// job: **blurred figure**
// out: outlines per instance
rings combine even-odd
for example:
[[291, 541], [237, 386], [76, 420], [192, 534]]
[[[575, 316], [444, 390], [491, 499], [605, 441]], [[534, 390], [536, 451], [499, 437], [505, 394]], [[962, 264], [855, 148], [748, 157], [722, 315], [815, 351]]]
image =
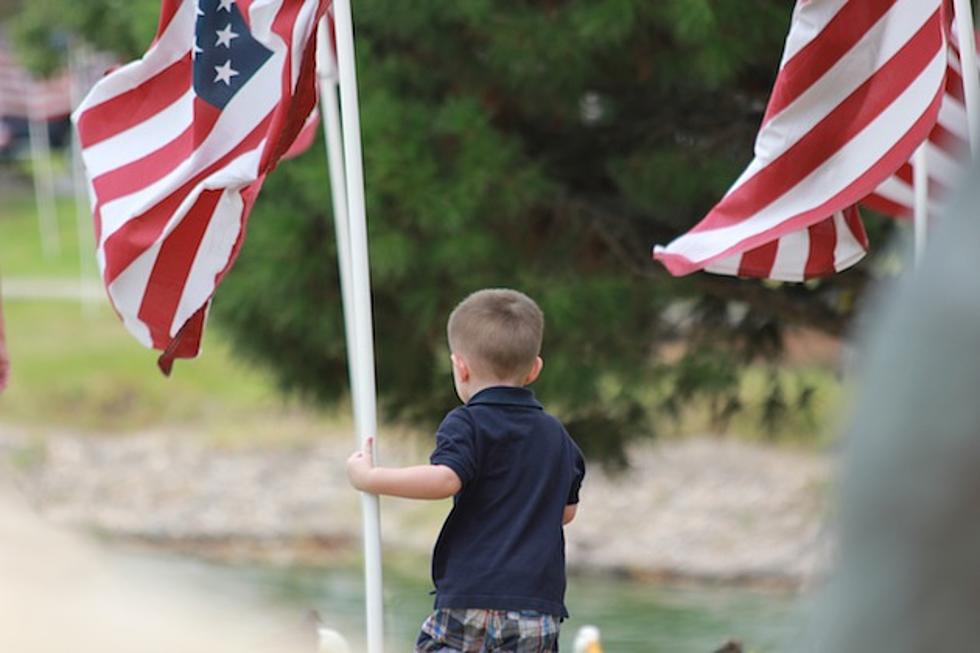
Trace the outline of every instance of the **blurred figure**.
[[8, 384], [9, 378], [10, 364], [6, 341], [2, 301], [2, 294], [0, 294], [0, 393], [2, 393]]
[[980, 650], [980, 444], [980, 275], [977, 264], [980, 247], [980, 183], [970, 183], [932, 231], [922, 265], [906, 274], [874, 316], [872, 327], [865, 335], [863, 376], [854, 419], [847, 439], [840, 493], [840, 557], [833, 577], [818, 605], [817, 621], [804, 650], [816, 653], [910, 653]]

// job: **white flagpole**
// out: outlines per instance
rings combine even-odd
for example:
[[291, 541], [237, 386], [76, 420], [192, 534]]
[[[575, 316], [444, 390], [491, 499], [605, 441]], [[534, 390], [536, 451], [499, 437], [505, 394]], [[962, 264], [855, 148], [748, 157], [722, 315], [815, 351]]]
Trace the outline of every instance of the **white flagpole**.
[[974, 159], [980, 158], [980, 79], [978, 71], [976, 43], [973, 8], [971, 0], [953, 0], [957, 35], [959, 43], [962, 74], [964, 85], [965, 102], [969, 125], [969, 137], [971, 152]]
[[28, 131], [32, 162], [32, 172], [43, 255], [49, 259], [60, 253], [60, 243], [56, 210], [54, 200], [53, 173], [51, 163], [48, 125], [38, 105], [40, 99], [34, 87], [29, 90], [28, 107]]
[[[81, 153], [81, 147], [77, 131], [72, 123], [71, 132], [72, 171], [75, 207], [76, 234], [79, 262], [79, 300], [82, 305], [85, 316], [90, 318], [94, 313], [94, 304], [88, 300], [87, 291], [89, 281], [98, 276], [95, 266], [95, 253], [88, 187], [88, 182], [85, 176]], [[71, 41], [68, 51], [68, 67], [70, 78], [71, 105], [73, 111], [78, 107], [91, 85], [89, 80], [87, 51]]]
[[349, 220], [341, 127], [339, 108], [338, 81], [332, 46], [328, 34], [328, 20], [322, 19], [318, 30], [317, 63], [320, 109], [326, 148], [337, 248], [339, 274], [348, 358], [349, 383], [353, 402], [354, 389], [357, 385], [357, 367], [354, 363], [355, 342], [356, 334], [352, 301]]
[[913, 216], [914, 238], [914, 259], [917, 266], [921, 263], [926, 244], [929, 213], [928, 172], [927, 139], [916, 150], [913, 156], [913, 177], [914, 199]]
[[[333, 0], [336, 32], [340, 93], [350, 234], [351, 282], [352, 304], [354, 308], [356, 385], [353, 390], [355, 421], [360, 443], [377, 435], [377, 419], [370, 284], [360, 127], [354, 52], [353, 26], [350, 0]], [[383, 653], [383, 607], [379, 500], [377, 496], [362, 494], [367, 630], [367, 653]]]

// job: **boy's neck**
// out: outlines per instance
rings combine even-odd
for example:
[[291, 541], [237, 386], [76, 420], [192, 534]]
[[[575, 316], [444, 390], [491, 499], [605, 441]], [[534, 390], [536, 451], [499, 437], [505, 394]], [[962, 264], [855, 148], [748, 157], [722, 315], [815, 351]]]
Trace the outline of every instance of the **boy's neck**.
[[468, 395], [463, 403], [467, 403], [476, 395], [486, 389], [493, 387], [506, 387], [521, 388], [525, 385], [512, 381], [490, 380], [479, 380], [471, 378], [466, 388]]

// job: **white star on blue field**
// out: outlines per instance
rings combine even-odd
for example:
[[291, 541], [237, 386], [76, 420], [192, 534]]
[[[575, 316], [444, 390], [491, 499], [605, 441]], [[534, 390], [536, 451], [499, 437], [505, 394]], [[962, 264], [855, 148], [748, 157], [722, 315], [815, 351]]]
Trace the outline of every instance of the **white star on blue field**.
[[193, 51], [193, 83], [195, 92], [198, 97], [219, 109], [223, 109], [234, 96], [274, 53], [254, 39], [234, 0], [198, 0]]

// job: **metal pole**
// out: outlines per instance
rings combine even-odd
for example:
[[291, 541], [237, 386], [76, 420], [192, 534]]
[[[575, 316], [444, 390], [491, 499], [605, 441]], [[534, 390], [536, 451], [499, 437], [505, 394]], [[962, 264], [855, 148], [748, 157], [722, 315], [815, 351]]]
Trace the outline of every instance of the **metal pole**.
[[[355, 420], [359, 441], [362, 445], [366, 439], [377, 435], [377, 418], [370, 283], [362, 159], [351, 6], [349, 0], [335, 0], [334, 5], [345, 161], [350, 233], [351, 279], [352, 303], [354, 308], [356, 384], [354, 390]], [[367, 627], [367, 653], [383, 653], [383, 585], [382, 580], [379, 500], [377, 496], [362, 494]]]
[[961, 69], [964, 86], [965, 102], [969, 125], [969, 137], [971, 152], [974, 159], [980, 158], [980, 77], [978, 73], [976, 42], [973, 9], [971, 0], [953, 0], [957, 35], [959, 42]]
[[45, 258], [50, 259], [60, 253], [60, 243], [56, 210], [54, 199], [53, 174], [51, 163], [48, 125], [38, 104], [40, 99], [35, 89], [31, 88], [28, 103], [28, 130], [32, 161], [32, 172], [42, 249]]
[[351, 392], [352, 410], [354, 389], [357, 385], [357, 367], [354, 363], [357, 333], [355, 328], [352, 301], [349, 220], [341, 127], [339, 108], [338, 82], [332, 44], [327, 37], [329, 22], [324, 18], [319, 25], [317, 49], [320, 110], [326, 147], [337, 248], [338, 263], [348, 360], [349, 382]]
[[[71, 137], [72, 171], [75, 207], [76, 235], [79, 260], [79, 300], [82, 305], [84, 315], [90, 319], [94, 314], [94, 305], [86, 295], [89, 282], [98, 277], [95, 265], [95, 248], [87, 180], [84, 173], [84, 167], [81, 154], [81, 146], [75, 126], [72, 122]], [[77, 109], [85, 95], [91, 87], [87, 51], [71, 42], [68, 51], [69, 72], [71, 80], [71, 102], [73, 111]]]
[[925, 249], [928, 229], [929, 209], [927, 139], [916, 150], [913, 156], [913, 177], [914, 199], [913, 221], [914, 231], [914, 259], [917, 266], [921, 264], [923, 254]]

